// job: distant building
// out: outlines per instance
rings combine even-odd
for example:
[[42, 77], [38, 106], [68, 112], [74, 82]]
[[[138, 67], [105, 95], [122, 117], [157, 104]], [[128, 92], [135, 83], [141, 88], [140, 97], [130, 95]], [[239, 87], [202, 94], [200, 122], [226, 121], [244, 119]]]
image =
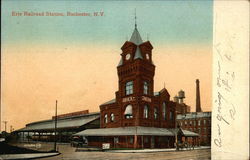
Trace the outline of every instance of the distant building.
[[211, 119], [212, 113], [210, 112], [191, 112], [193, 113], [179, 114], [177, 116], [177, 124], [183, 129], [197, 133], [201, 136], [199, 136], [199, 141], [200, 145], [211, 145]]
[[[186, 113], [183, 114], [183, 113], [177, 115], [177, 122], [178, 126], [182, 128], [199, 134], [199, 142], [198, 140], [199, 145], [211, 145], [211, 119], [212, 113], [210, 112], [202, 112], [201, 106], [200, 95], [199, 79], [197, 79], [196, 82], [196, 112]], [[190, 141], [191, 144], [192, 142], [192, 140], [188, 140]]]

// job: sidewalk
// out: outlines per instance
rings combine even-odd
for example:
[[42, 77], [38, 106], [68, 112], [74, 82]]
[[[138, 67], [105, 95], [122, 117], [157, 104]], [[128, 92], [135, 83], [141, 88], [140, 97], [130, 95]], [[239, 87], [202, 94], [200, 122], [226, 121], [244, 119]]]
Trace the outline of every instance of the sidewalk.
[[[174, 148], [168, 148], [166, 149], [145, 149], [129, 150], [103, 150], [106, 152], [121, 153], [143, 153], [158, 152], [172, 152], [177, 150]], [[181, 151], [197, 150], [204, 149], [209, 149], [212, 147], [208, 146], [203, 146], [199, 147], [195, 147], [194, 149], [187, 149], [185, 148], [178, 151]]]
[[5, 159], [3, 160], [7, 160], [22, 159], [30, 159], [39, 158], [50, 157], [59, 155], [61, 153], [28, 153], [26, 154], [8, 154], [0, 155], [0, 160]]

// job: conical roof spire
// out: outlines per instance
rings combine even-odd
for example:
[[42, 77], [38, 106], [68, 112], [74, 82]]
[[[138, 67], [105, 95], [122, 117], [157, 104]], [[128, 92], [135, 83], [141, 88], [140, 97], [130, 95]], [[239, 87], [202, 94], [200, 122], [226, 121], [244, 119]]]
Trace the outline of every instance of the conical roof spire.
[[136, 19], [137, 21], [136, 12], [136, 8], [135, 11], [135, 28], [132, 35], [130, 39], [130, 42], [132, 42], [137, 45], [141, 45], [139, 44], [143, 43], [142, 39], [137, 29], [137, 23]]
[[135, 28], [131, 37], [129, 41], [135, 43], [133, 44], [139, 45], [144, 42], [142, 40], [142, 39], [137, 29], [138, 28]]

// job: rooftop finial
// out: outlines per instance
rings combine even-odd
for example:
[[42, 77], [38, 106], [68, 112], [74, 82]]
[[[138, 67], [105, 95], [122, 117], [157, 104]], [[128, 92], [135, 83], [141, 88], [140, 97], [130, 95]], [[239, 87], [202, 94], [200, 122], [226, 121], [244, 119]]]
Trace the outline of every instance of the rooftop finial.
[[137, 20], [136, 13], [136, 7], [135, 9], [135, 28], [137, 28], [137, 23], [136, 18]]

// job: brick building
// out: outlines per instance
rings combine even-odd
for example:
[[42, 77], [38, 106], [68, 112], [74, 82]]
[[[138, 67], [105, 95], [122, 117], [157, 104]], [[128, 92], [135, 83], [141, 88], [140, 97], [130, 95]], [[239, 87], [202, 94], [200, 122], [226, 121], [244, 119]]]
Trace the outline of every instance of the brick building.
[[[188, 130], [199, 134], [200, 135], [198, 141], [199, 145], [211, 145], [211, 112], [202, 112], [200, 97], [200, 82], [198, 78], [196, 81], [196, 112], [186, 113], [178, 113], [176, 118], [177, 123], [180, 128]], [[193, 143], [191, 138], [190, 140], [189, 138], [189, 143]]]
[[[135, 28], [129, 41], [126, 41], [121, 48], [122, 52], [120, 61], [117, 67], [117, 71], [119, 80], [118, 85], [118, 90], [115, 94], [115, 99], [110, 100], [100, 105], [100, 129], [88, 129], [77, 134], [88, 137], [88, 144], [91, 146], [97, 146], [101, 147], [104, 142], [115, 148], [117, 147], [122, 148], [159, 148], [174, 147], [177, 129], [173, 129], [176, 127], [176, 113], [185, 113], [190, 111], [190, 107], [189, 108], [184, 103], [180, 104], [170, 100], [170, 95], [165, 87], [158, 92], [154, 92], [154, 84], [155, 66], [152, 60], [152, 51], [153, 47], [149, 41], [143, 42], [135, 24]], [[197, 137], [196, 133], [181, 130], [181, 136]]]
[[211, 112], [191, 112], [193, 113], [181, 114], [177, 115], [177, 124], [183, 129], [197, 133], [200, 135], [199, 140], [200, 145], [211, 145]]

